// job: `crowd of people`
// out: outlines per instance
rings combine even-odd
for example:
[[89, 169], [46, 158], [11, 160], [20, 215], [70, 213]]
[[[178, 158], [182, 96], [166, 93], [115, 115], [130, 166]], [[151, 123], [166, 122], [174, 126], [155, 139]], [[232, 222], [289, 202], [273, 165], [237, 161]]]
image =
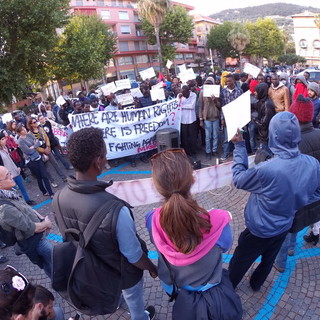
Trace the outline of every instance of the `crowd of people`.
[[[249, 279], [253, 291], [260, 291], [273, 266], [280, 272], [285, 271], [287, 255], [294, 255], [296, 233], [289, 233], [297, 210], [320, 199], [320, 134], [318, 117], [320, 109], [319, 84], [308, 81], [308, 74], [296, 77], [294, 85], [290, 83], [287, 73], [259, 74], [256, 79], [249, 75], [224, 72], [220, 75], [212, 73], [182, 84], [176, 76], [132, 83], [133, 88], [140, 87], [143, 97], [134, 99], [133, 105], [123, 106], [117, 102], [117, 96], [127, 90], [104, 96], [98, 91], [78, 92], [75, 100], [62, 94], [58, 104], [39, 103], [36, 114], [25, 117], [19, 112], [13, 112], [13, 119], [0, 132], [0, 225], [2, 229], [14, 232], [19, 250], [51, 278], [52, 272], [52, 243], [45, 238], [52, 226], [51, 221], [31, 208], [34, 203], [30, 198], [24, 184], [28, 182], [26, 168], [30, 169], [43, 195], [53, 198], [53, 212], [62, 215], [65, 226], [83, 232], [102, 204], [111, 201], [116, 203], [106, 214], [99, 228], [90, 241], [90, 250], [106, 264], [121, 275], [121, 290], [133, 320], [153, 320], [155, 313], [154, 306], [145, 307], [143, 291], [143, 270], [147, 270], [153, 278], [160, 278], [162, 287], [174, 301], [173, 319], [241, 319], [243, 314], [241, 301], [235, 290], [254, 261], [261, 255], [261, 261]], [[153, 184], [164, 199], [162, 206], [146, 214], [146, 224], [152, 242], [159, 253], [158, 267], [148, 258], [146, 244], [137, 234], [130, 205], [106, 191], [109, 185], [97, 178], [107, 166], [107, 152], [102, 130], [95, 128], [85, 128], [73, 133], [67, 144], [68, 161], [64, 155], [65, 151], [53, 133], [52, 126], [69, 126], [69, 114], [107, 110], [148, 107], [160, 101], [152, 101], [150, 93], [152, 86], [162, 81], [167, 99], [178, 98], [182, 110], [181, 121], [181, 148], [162, 151], [151, 156]], [[245, 230], [241, 233], [228, 270], [222, 268], [222, 254], [232, 246], [231, 213], [221, 209], [205, 210], [193, 198], [190, 191], [194, 181], [191, 164], [199, 152], [199, 147], [203, 146], [206, 158], [220, 157], [222, 162], [233, 156], [233, 180], [235, 187], [251, 192], [245, 210]], [[0, 271], [0, 319], [62, 319], [61, 310], [53, 311], [53, 296], [47, 289], [33, 285], [11, 266]], [[251, 93], [251, 121], [229, 141], [222, 107], [235, 100], [249, 89]], [[316, 222], [308, 235], [304, 237], [305, 241], [316, 245], [319, 239], [320, 222]], [[202, 85], [220, 85], [220, 97], [204, 97]], [[53, 189], [58, 185], [47, 168], [49, 164], [67, 184], [54, 195]], [[248, 158], [249, 154], [256, 154], [255, 165], [249, 169]], [[75, 177], [66, 175], [65, 170], [75, 169]], [[129, 157], [133, 166], [138, 157]], [[7, 258], [1, 255], [0, 263], [7, 262]], [[23, 199], [15, 188], [16, 184], [21, 192]]]

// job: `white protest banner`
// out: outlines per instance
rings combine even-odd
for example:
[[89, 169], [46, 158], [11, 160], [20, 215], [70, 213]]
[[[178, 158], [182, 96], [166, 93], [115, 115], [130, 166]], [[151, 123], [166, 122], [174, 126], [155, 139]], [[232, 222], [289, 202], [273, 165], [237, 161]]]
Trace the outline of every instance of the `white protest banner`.
[[183, 73], [187, 71], [186, 65], [184, 64], [178, 66], [180, 73]]
[[105, 142], [107, 147], [107, 159], [114, 159], [128, 156], [140, 153], [157, 148], [156, 137], [157, 131], [161, 129], [172, 128], [180, 131], [181, 114], [181, 110], [178, 99], [174, 99], [169, 101], [144, 108], [127, 110], [103, 111], [99, 111], [70, 115], [70, 120], [73, 130], [76, 131], [86, 127], [97, 127], [103, 129]]
[[129, 79], [122, 79], [120, 80], [116, 80], [115, 82], [117, 89], [117, 91], [127, 89], [131, 89], [131, 84]]
[[152, 90], [156, 89], [163, 88], [163, 81], [162, 81], [158, 83], [157, 84], [152, 86], [151, 88]]
[[218, 98], [219, 96], [220, 98], [220, 85], [212, 85], [204, 84], [203, 87], [203, 97], [211, 97], [213, 95]]
[[125, 93], [127, 94], [118, 95], [116, 96], [118, 103], [122, 104], [120, 105], [125, 105], [132, 104], [134, 101], [133, 97], [131, 93]]
[[73, 132], [73, 131], [69, 126], [60, 128], [58, 127], [52, 126], [52, 129], [53, 135], [59, 139], [59, 142], [62, 147], [65, 147], [68, 140], [70, 136]]
[[150, 79], [156, 76], [155, 72], [153, 68], [154, 67], [151, 67], [149, 68], [139, 72], [142, 79], [143, 80]]
[[240, 129], [249, 123], [251, 119], [251, 113], [250, 92], [249, 90], [230, 103], [222, 107], [223, 113], [226, 123], [227, 130], [228, 136], [228, 141], [230, 141], [232, 137], [236, 134], [238, 128]]
[[101, 89], [104, 95], [105, 96], [109, 95], [111, 93], [115, 93], [117, 90], [117, 88], [114, 82], [110, 82], [112, 83], [107, 83], [107, 84], [101, 87]]
[[162, 88], [158, 88], [160, 89], [154, 89], [150, 90], [151, 97], [152, 101], [158, 101], [156, 100], [162, 101], [160, 100], [165, 100], [165, 96], [164, 89]]
[[[125, 201], [129, 202], [133, 206], [137, 206], [150, 204], [162, 201], [163, 197], [158, 193], [152, 181], [152, 178], [123, 181], [114, 182], [113, 185], [105, 189], [109, 192]], [[213, 166], [193, 171], [195, 182], [191, 189], [191, 193], [194, 194], [205, 192], [226, 186], [232, 184], [232, 171], [233, 161], [222, 164]], [[253, 165], [255, 156], [249, 156], [249, 166]]]
[[167, 59], [166, 68], [169, 69], [170, 69], [173, 63], [172, 61], [168, 60]]
[[131, 95], [134, 97], [140, 98], [144, 96], [143, 95], [140, 89], [141, 88], [134, 88], [129, 91], [131, 91]]
[[243, 72], [247, 73], [251, 75], [255, 78], [257, 78], [257, 76], [261, 73], [261, 69], [249, 63], [245, 63], [244, 67]]

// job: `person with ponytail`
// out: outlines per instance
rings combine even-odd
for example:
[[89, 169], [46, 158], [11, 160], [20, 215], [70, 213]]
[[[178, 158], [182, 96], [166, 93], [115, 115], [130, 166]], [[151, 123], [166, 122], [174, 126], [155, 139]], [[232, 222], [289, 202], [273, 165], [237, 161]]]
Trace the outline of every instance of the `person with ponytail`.
[[243, 313], [240, 298], [235, 292], [229, 279], [227, 270], [222, 268], [222, 253], [230, 249], [232, 242], [232, 235], [230, 226], [231, 214], [227, 211], [218, 209], [206, 210], [198, 205], [191, 195], [191, 188], [194, 182], [192, 167], [188, 158], [183, 149], [169, 149], [156, 154], [152, 158], [152, 179], [157, 190], [164, 198], [163, 206], [148, 213], [146, 217], [146, 223], [151, 239], [159, 253], [158, 266], [158, 275], [164, 289], [175, 302], [171, 316], [175, 320], [219, 319], [232, 320], [242, 319]]

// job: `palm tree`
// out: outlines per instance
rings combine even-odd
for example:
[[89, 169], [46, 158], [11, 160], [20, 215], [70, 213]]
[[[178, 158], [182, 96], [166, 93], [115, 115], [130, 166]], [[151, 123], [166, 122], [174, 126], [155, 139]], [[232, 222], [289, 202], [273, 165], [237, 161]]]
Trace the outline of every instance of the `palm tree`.
[[246, 47], [250, 42], [250, 35], [248, 30], [240, 23], [235, 23], [228, 35], [228, 39], [231, 45], [235, 50], [239, 52], [239, 53], [240, 67], [241, 65], [241, 57], [242, 53]]
[[160, 26], [163, 21], [164, 16], [166, 12], [167, 12], [171, 5], [171, 0], [139, 0], [137, 4], [138, 6], [138, 11], [140, 16], [145, 19], [154, 26], [155, 33], [158, 50], [160, 70], [161, 72], [163, 63], [162, 62], [161, 46], [160, 41]]

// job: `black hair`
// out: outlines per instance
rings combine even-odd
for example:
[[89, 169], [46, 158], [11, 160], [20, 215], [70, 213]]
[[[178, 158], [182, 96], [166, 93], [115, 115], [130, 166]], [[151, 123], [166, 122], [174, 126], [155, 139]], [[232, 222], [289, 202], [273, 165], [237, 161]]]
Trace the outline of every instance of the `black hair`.
[[17, 276], [22, 279], [18, 272], [12, 269], [8, 269], [4, 270], [0, 270], [0, 320], [10, 320], [13, 315], [19, 315], [17, 314], [27, 315], [29, 311], [33, 308], [33, 300], [35, 289], [33, 285], [24, 283], [28, 287], [24, 287], [23, 291], [16, 289], [13, 285], [13, 277]]
[[240, 74], [240, 78], [245, 78], [243, 77], [248, 78], [248, 74], [243, 72]]
[[71, 163], [75, 170], [83, 173], [87, 172], [91, 165], [94, 160], [102, 155], [105, 148], [105, 143], [103, 137], [103, 132], [101, 129], [92, 127], [90, 128], [84, 128], [77, 131], [72, 134], [67, 143], [67, 147], [68, 157]]
[[34, 304], [38, 303], [42, 303], [45, 307], [51, 302], [49, 301], [54, 301], [54, 297], [52, 293], [47, 289], [44, 287], [40, 285], [36, 285], [35, 288], [34, 300]]
[[231, 79], [235, 80], [234, 75], [230, 73], [226, 75], [226, 78], [233, 78]]

